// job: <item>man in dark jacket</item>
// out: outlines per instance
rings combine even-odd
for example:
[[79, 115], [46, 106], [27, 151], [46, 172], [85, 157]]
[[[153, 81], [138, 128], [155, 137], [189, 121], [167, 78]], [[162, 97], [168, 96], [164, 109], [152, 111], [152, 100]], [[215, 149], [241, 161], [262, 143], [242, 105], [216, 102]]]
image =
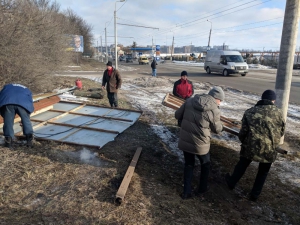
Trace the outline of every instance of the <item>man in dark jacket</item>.
[[104, 71], [102, 81], [102, 88], [105, 89], [105, 85], [106, 85], [107, 95], [111, 107], [118, 107], [118, 103], [117, 94], [119, 88], [120, 90], [122, 81], [119, 71], [113, 68], [112, 66], [112, 62], [110, 61], [109, 60], [107, 64], [107, 69]]
[[266, 90], [262, 95], [262, 100], [258, 101], [256, 105], [245, 112], [242, 121], [242, 127], [239, 133], [239, 138], [242, 143], [240, 155], [240, 159], [236, 166], [232, 175], [226, 174], [225, 178], [228, 186], [230, 189], [234, 189], [236, 184], [241, 178], [252, 161], [259, 162], [259, 166], [255, 181], [252, 190], [249, 195], [249, 200], [256, 201], [261, 192], [271, 166], [275, 160], [277, 155], [276, 149], [280, 142], [280, 138], [284, 135], [285, 124], [281, 110], [274, 105], [276, 98], [275, 92], [271, 90]]
[[208, 189], [207, 182], [209, 174], [210, 164], [210, 156], [209, 152], [210, 148], [211, 131], [218, 134], [223, 130], [223, 126], [220, 120], [220, 113], [219, 106], [221, 101], [224, 101], [225, 97], [223, 90], [219, 87], [215, 87], [210, 90], [208, 94], [196, 95], [192, 98], [189, 98], [175, 113], [175, 118], [182, 121], [178, 146], [184, 153], [185, 164], [184, 171], [184, 190], [182, 196], [183, 200], [192, 197], [192, 188], [191, 186], [195, 161], [195, 154], [201, 162], [201, 170], [200, 181], [197, 193], [200, 194], [205, 193]]
[[181, 74], [181, 79], [180, 79], [174, 83], [173, 90], [173, 95], [174, 95], [185, 100], [188, 98], [190, 98], [194, 93], [193, 85], [191, 81], [188, 80], [188, 75], [186, 71], [182, 71]]
[[152, 76], [155, 77], [156, 77], [156, 69], [157, 63], [155, 59], [156, 58], [154, 58], [151, 64], [152, 72]]
[[28, 147], [32, 147], [33, 131], [32, 125], [30, 119], [30, 115], [34, 110], [32, 95], [31, 91], [26, 87], [22, 85], [18, 84], [8, 84], [3, 87], [0, 93], [0, 107], [1, 115], [4, 120], [3, 132], [5, 137], [5, 147], [11, 148], [13, 143], [14, 136], [14, 132], [13, 128], [14, 120], [16, 114], [20, 116], [23, 129], [23, 133], [26, 137]]

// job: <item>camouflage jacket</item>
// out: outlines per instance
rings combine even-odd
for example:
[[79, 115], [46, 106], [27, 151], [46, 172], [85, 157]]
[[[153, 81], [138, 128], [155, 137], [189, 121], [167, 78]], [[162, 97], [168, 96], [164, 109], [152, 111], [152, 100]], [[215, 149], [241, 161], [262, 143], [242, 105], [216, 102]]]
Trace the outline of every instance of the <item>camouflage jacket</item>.
[[255, 106], [247, 110], [246, 111], [242, 119], [242, 127], [239, 133], [239, 138], [242, 143], [240, 155], [250, 160], [251, 160], [263, 163], [271, 163], [275, 161], [277, 155], [276, 148], [279, 145], [280, 139], [283, 136], [285, 127], [285, 123], [283, 119], [282, 111], [275, 106], [272, 101], [266, 100], [259, 100]]

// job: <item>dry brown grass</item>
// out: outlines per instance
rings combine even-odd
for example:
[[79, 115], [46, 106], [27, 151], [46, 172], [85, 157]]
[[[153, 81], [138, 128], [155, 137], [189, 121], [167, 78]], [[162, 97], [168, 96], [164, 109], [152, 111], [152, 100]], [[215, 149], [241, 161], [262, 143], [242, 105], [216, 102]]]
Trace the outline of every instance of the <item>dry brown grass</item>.
[[[138, 122], [118, 136], [115, 141], [109, 143], [101, 149], [88, 149], [97, 153], [102, 166], [94, 166], [85, 164], [77, 158], [71, 157], [69, 153], [81, 151], [83, 147], [47, 142], [35, 142], [35, 148], [29, 149], [21, 145], [12, 150], [5, 148], [0, 148], [0, 171], [1, 175], [0, 188], [0, 224], [119, 224], [267, 224], [297, 224], [299, 220], [299, 190], [281, 182], [275, 173], [271, 171], [261, 196], [257, 203], [250, 202], [246, 199], [246, 195], [251, 189], [256, 173], [256, 166], [251, 166], [234, 191], [228, 190], [223, 177], [226, 172], [230, 172], [238, 159], [238, 153], [219, 141], [213, 141], [211, 148], [212, 164], [211, 174], [209, 179], [210, 189], [205, 195], [184, 201], [178, 196], [182, 191], [183, 164], [153, 132], [148, 123], [149, 115], [143, 115]], [[114, 197], [137, 147], [141, 146], [143, 149], [124, 201], [120, 206], [114, 204]], [[172, 132], [177, 135], [179, 130], [175, 125], [176, 121], [161, 114], [160, 122], [168, 123]], [[74, 78], [62, 77], [55, 77], [56, 85], [66, 86], [74, 82]], [[196, 187], [200, 168], [198, 164], [195, 170], [194, 186]], [[86, 88], [95, 87], [96, 83], [83, 79]], [[120, 103], [121, 107], [128, 108], [132, 107], [123, 98]], [[101, 100], [94, 100], [98, 104], [109, 105], [105, 97]]]

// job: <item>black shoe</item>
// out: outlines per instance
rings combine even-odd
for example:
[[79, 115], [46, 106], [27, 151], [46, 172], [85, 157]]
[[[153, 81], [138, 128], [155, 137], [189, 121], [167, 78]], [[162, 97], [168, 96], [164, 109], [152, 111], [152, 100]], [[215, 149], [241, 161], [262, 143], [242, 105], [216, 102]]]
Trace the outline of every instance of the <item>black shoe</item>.
[[255, 195], [249, 194], [248, 199], [249, 200], [255, 202], [257, 201], [258, 197], [253, 196]]
[[235, 187], [230, 184], [230, 175], [228, 172], [225, 176], [225, 178], [227, 185], [230, 190], [233, 190]]
[[5, 137], [5, 138], [4, 142], [5, 140], [4, 146], [11, 149], [12, 147], [12, 138], [10, 137]]
[[198, 196], [204, 194], [209, 191], [209, 190], [210, 189], [208, 185], [207, 188], [204, 190], [198, 190], [196, 194], [196, 196]]
[[185, 193], [183, 193], [180, 195], [183, 200], [185, 200], [189, 199], [193, 197], [191, 193], [187, 194]]
[[33, 146], [33, 135], [32, 134], [30, 135], [26, 135], [26, 140], [27, 142], [26, 146], [30, 148], [34, 147]]

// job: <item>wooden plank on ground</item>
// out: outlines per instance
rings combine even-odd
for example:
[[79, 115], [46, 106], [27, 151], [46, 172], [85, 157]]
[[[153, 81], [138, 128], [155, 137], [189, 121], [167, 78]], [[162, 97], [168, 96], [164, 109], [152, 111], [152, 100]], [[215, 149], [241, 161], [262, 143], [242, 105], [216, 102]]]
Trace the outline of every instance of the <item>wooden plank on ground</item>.
[[138, 147], [132, 160], [129, 166], [121, 184], [116, 195], [116, 200], [115, 198], [116, 203], [117, 203], [121, 204], [124, 198], [128, 188], [130, 182], [132, 177], [138, 160], [142, 150], [142, 147]]

